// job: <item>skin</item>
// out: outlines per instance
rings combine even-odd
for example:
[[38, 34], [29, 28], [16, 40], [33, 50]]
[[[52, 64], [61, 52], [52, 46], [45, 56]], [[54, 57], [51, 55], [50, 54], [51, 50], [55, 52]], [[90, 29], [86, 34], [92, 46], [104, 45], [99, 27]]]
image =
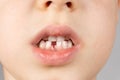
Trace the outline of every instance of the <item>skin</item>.
[[[45, 4], [47, 0], [11, 0], [13, 1], [5, 0], [0, 0], [0, 63], [1, 63], [3, 67], [5, 80], [96, 80], [97, 75], [108, 59], [112, 49], [115, 37], [116, 27], [118, 20], [119, 1], [117, 0], [70, 0], [73, 4], [72, 7], [66, 7], [66, 6], [65, 2], [69, 0], [51, 0], [54, 4], [50, 4], [49, 6], [45, 6]], [[65, 24], [70, 25], [70, 26], [78, 35], [81, 40], [81, 48], [75, 57], [74, 61], [73, 61], [69, 64], [62, 66], [58, 66], [48, 67], [41, 64], [37, 61], [33, 55], [33, 53], [31, 47], [30, 42], [40, 30], [42, 30], [45, 26], [51, 24], [59, 24], [57, 25]]]

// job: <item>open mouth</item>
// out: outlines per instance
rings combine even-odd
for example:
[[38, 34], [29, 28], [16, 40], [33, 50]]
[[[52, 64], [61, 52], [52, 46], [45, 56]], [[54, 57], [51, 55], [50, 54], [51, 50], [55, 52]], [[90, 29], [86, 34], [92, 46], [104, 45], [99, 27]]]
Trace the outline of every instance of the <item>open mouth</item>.
[[68, 49], [74, 46], [74, 44], [72, 40], [66, 36], [45, 36], [47, 37], [43, 37], [37, 44], [37, 48], [38, 47], [45, 50], [57, 50], [55, 51], [61, 50]]
[[57, 26], [51, 25], [46, 27], [35, 37], [36, 38], [32, 41], [33, 49], [33, 53], [37, 55], [37, 59], [43, 64], [48, 65], [62, 65], [67, 63], [73, 60], [74, 57], [72, 56], [75, 56], [75, 52], [76, 54], [79, 49], [79, 39], [75, 32], [69, 27], [67, 26]]

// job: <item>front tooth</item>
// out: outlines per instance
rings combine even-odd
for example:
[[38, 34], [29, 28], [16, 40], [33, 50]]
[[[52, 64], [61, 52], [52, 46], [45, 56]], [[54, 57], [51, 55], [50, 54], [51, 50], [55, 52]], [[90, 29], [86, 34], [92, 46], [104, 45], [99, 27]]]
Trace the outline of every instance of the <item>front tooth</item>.
[[49, 35], [48, 40], [52, 42], [52, 41], [56, 41], [56, 37], [52, 36], [50, 36]]
[[65, 49], [68, 48], [68, 42], [67, 41], [63, 41], [62, 43], [62, 47]]
[[39, 45], [40, 48], [43, 49], [45, 48], [46, 44], [44, 41], [41, 41]]
[[52, 44], [51, 41], [46, 41], [46, 45], [45, 49], [50, 49]]
[[65, 38], [60, 36], [57, 37], [57, 42], [64, 41]]
[[56, 44], [55, 48], [58, 49], [62, 49], [62, 42], [61, 41], [57, 41]]

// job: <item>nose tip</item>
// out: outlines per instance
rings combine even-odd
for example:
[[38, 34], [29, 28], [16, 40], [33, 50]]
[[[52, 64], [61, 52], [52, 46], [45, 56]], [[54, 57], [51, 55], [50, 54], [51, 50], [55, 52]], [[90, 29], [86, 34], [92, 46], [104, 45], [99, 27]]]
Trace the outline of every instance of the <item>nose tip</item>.
[[49, 8], [55, 8], [60, 10], [61, 9], [65, 9], [66, 8], [72, 10], [73, 10], [74, 6], [74, 2], [71, 0], [43, 0], [43, 2], [42, 2], [38, 0], [37, 4], [40, 9], [45, 10]]

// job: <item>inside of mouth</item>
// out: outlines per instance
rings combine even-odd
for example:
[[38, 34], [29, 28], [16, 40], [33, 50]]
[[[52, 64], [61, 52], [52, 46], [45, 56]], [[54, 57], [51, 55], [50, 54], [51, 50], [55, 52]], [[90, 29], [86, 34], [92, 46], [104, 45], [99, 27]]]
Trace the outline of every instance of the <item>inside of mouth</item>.
[[46, 36], [48, 37], [43, 37], [38, 43], [37, 45], [39, 48], [49, 50], [47, 49], [52, 50], [60, 50], [72, 48], [74, 45], [74, 44], [71, 38], [63, 36]]

